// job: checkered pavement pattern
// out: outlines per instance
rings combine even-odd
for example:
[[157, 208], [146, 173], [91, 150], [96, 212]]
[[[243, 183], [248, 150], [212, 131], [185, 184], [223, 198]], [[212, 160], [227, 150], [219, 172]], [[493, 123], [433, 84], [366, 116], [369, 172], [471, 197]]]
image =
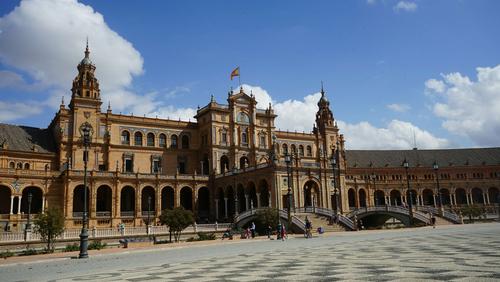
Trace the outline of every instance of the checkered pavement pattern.
[[[423, 237], [406, 237], [395, 240], [376, 239], [353, 244], [325, 245], [319, 247], [295, 249], [286, 249], [287, 242], [275, 241], [275, 243], [283, 245], [282, 251], [274, 251], [200, 260], [187, 263], [164, 264], [145, 268], [127, 269], [105, 273], [89, 274], [85, 276], [69, 277], [58, 281], [227, 281], [427, 281], [500, 281], [500, 235], [491, 233], [472, 237], [458, 234], [450, 235], [432, 235]], [[290, 240], [307, 240], [298, 238]]]

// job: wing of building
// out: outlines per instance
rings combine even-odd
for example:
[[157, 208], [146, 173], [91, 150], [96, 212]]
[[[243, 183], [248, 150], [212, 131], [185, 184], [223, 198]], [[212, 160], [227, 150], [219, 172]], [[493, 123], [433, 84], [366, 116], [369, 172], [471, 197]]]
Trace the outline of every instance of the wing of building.
[[[318, 104], [315, 126], [309, 134], [276, 130], [274, 123], [276, 116], [271, 104], [264, 110], [258, 109], [256, 99], [242, 90], [229, 92], [226, 102], [220, 103], [212, 98], [206, 106], [199, 109], [193, 122], [115, 114], [110, 106], [102, 113], [99, 83], [94, 74], [96, 68], [90, 59], [90, 53], [87, 47], [84, 58], [77, 66], [78, 73], [73, 81], [71, 101], [67, 107], [63, 101], [55, 117], [46, 129], [0, 124], [0, 221], [3, 228], [12, 230], [23, 229], [28, 212], [39, 213], [50, 207], [57, 207], [64, 212], [67, 228], [81, 226], [84, 201], [84, 146], [82, 136], [83, 128], [90, 128], [90, 143], [88, 147], [88, 196], [89, 226], [110, 228], [122, 223], [128, 226], [143, 226], [148, 216], [157, 219], [162, 210], [180, 206], [194, 211], [199, 222], [232, 221], [234, 215], [252, 208], [272, 206], [282, 209], [291, 205], [295, 208], [312, 206], [335, 210], [345, 214], [355, 208], [380, 205], [403, 205], [410, 200], [406, 197], [409, 184], [414, 204], [436, 206], [438, 195], [443, 205], [491, 204], [499, 202], [500, 172], [500, 148], [449, 149], [443, 150], [345, 150], [345, 141], [337, 126], [324, 90]], [[32, 199], [30, 208], [27, 202], [30, 194]], [[408, 170], [403, 165], [404, 159], [408, 164]]]

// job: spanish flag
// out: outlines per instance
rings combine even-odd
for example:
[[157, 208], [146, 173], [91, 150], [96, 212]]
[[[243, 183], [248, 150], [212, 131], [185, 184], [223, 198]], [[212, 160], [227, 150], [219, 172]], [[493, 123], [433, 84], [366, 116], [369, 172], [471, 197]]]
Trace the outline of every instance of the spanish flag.
[[240, 71], [238, 66], [237, 68], [232, 71], [230, 77], [231, 81], [233, 78], [233, 77], [240, 76]]

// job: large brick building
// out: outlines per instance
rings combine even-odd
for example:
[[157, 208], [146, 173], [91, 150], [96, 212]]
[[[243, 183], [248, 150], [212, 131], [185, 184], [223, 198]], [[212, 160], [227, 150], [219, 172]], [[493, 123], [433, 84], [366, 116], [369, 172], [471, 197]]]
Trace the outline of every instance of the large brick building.
[[[337, 210], [347, 214], [353, 208], [378, 205], [403, 205], [408, 202], [406, 172], [402, 165], [404, 158], [409, 162], [409, 177], [415, 205], [437, 205], [439, 196], [444, 205], [489, 204], [498, 203], [500, 183], [500, 148], [428, 150], [372, 151], [344, 150], [345, 138], [340, 134], [323, 89], [316, 116], [316, 123], [311, 133], [277, 131], [274, 124], [276, 116], [271, 105], [264, 110], [257, 108], [255, 98], [242, 90], [228, 93], [227, 103], [218, 103], [213, 99], [196, 113], [196, 122], [190, 122], [115, 114], [109, 105], [106, 112], [101, 112], [99, 81], [94, 76], [95, 67], [91, 62], [87, 48], [84, 59], [78, 64], [78, 74], [73, 81], [71, 100], [68, 107], [62, 102], [58, 111], [47, 129], [0, 124], [0, 220], [3, 227], [13, 230], [22, 228], [26, 220], [28, 210], [27, 197], [32, 194], [31, 213], [41, 213], [46, 207], [54, 206], [64, 210], [67, 227], [80, 226], [83, 208], [83, 145], [80, 130], [83, 125], [91, 126], [92, 134], [88, 157], [89, 225], [97, 227], [111, 227], [121, 223], [138, 226], [143, 225], [147, 216], [158, 217], [162, 210], [178, 206], [193, 210], [200, 221], [231, 221], [233, 215], [253, 207], [268, 206], [286, 208], [289, 185], [294, 207], [314, 206]], [[292, 155], [288, 179], [285, 154]], [[437, 190], [436, 175], [440, 182], [440, 191]], [[433, 163], [439, 164], [439, 170], [433, 170]], [[332, 157], [336, 157], [336, 166], [332, 165]]]

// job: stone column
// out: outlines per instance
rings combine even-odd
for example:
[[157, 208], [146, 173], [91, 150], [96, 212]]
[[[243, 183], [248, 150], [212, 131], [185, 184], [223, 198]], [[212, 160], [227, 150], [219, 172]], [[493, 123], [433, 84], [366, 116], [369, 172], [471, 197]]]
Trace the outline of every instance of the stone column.
[[456, 206], [457, 205], [456, 196], [455, 194], [451, 194], [450, 192], [450, 198], [451, 204]]
[[357, 191], [355, 196], [355, 202], [356, 208], [359, 208], [360, 206], [359, 195], [359, 191]]
[[488, 194], [486, 191], [485, 195], [486, 193], [486, 198], [487, 204], [490, 204], [489, 192]]
[[401, 200], [401, 205], [403, 205], [405, 203], [404, 198], [404, 196], [402, 195], [400, 196]]
[[257, 199], [257, 208], [260, 208], [261, 207], [260, 194], [261, 193], [256, 193]]
[[18, 199], [18, 214], [21, 214], [21, 205], [22, 201], [20, 200], [22, 200], [22, 196], [19, 196]]
[[42, 196], [42, 204], [41, 213], [44, 213], [45, 207], [45, 196]]
[[436, 195], [434, 193], [433, 195], [433, 199], [434, 207], [437, 207], [436, 199]]
[[161, 214], [162, 209], [161, 208], [161, 188], [160, 190], [157, 186], [156, 196], [155, 196], [156, 201], [155, 210], [156, 215], [158, 218]]
[[471, 205], [472, 204], [472, 200], [471, 202], [472, 199], [469, 198], [470, 194], [466, 193], [466, 197], [467, 205]]
[[142, 218], [142, 197], [140, 188], [139, 186], [137, 190], [136, 203], [136, 217], [138, 218]]
[[482, 193], [483, 199], [483, 204], [486, 205], [487, 203], [485, 193], [484, 192]]
[[245, 205], [246, 203], [245, 208], [245, 210], [249, 210], [249, 195], [247, 194], [245, 194]]
[[13, 212], [13, 206], [14, 196], [11, 196], [10, 209], [10, 213], [12, 216]]
[[219, 218], [218, 214], [219, 210], [218, 203], [219, 205], [219, 199], [215, 199], [215, 219], [218, 220]]
[[224, 203], [225, 207], [224, 205], [225, 211], [225, 218], [228, 218], [228, 198], [226, 197], [224, 197]]
[[175, 187], [174, 192], [175, 203], [175, 207], [180, 207], [180, 191], [178, 191], [177, 187]]

